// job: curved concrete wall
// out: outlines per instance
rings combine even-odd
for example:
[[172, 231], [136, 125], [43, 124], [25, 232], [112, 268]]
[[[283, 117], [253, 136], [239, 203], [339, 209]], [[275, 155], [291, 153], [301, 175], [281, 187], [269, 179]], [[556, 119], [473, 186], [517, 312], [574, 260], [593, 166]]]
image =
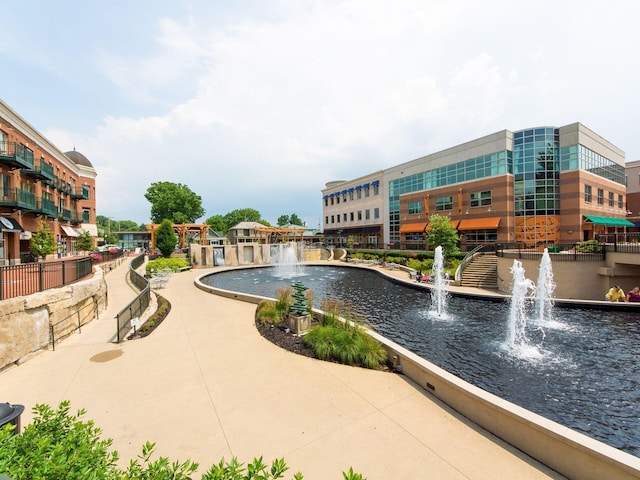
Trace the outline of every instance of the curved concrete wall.
[[[640, 478], [640, 459], [591, 438], [527, 410], [487, 392], [455, 376], [373, 331], [369, 331], [370, 335], [379, 340], [385, 347], [397, 370], [472, 421], [537, 460], [570, 479], [591, 480], [615, 479], [623, 480]], [[213, 288], [196, 279], [195, 284], [198, 288], [217, 295], [257, 304], [263, 297]]]

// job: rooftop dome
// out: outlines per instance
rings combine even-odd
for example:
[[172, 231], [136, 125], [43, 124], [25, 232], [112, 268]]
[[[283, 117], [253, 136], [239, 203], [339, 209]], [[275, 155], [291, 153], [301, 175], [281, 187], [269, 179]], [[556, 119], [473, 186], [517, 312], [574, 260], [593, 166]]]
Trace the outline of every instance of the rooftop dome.
[[82, 154], [74, 149], [73, 151], [65, 152], [65, 155], [75, 163], [75, 164], [80, 165], [86, 166], [92, 168], [93, 168], [93, 166], [89, 160], [88, 161], [87, 157]]

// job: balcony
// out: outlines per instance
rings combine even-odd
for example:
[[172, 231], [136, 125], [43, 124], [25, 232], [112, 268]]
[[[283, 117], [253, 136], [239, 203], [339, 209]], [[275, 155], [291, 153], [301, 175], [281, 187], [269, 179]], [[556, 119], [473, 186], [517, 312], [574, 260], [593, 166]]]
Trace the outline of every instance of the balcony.
[[58, 219], [66, 222], [70, 222], [71, 220], [71, 210], [69, 209], [60, 209], [58, 213]]
[[90, 219], [90, 215], [89, 212], [82, 211], [80, 212], [72, 212], [72, 217], [70, 221], [72, 224], [89, 223]]
[[4, 189], [0, 188], [0, 206], [9, 208], [16, 210], [36, 211], [36, 201], [34, 193], [17, 188]]
[[55, 183], [55, 188], [59, 190], [60, 192], [65, 193], [71, 195], [72, 191], [70, 184], [61, 179], [58, 178], [56, 182]]
[[15, 142], [2, 141], [0, 144], [0, 164], [6, 165], [11, 169], [21, 168], [22, 169], [32, 170], [34, 167], [34, 163], [33, 152], [27, 148], [25, 146]]
[[36, 209], [37, 212], [45, 215], [53, 219], [58, 218], [58, 210], [55, 204], [52, 200], [45, 199], [43, 198], [37, 202]]
[[71, 198], [79, 199], [83, 199], [85, 200], [89, 198], [89, 187], [85, 186], [83, 186], [80, 188], [76, 187], [71, 193]]
[[55, 180], [54, 167], [41, 159], [34, 162], [33, 168], [29, 169], [22, 169], [21, 172], [22, 175], [27, 175], [35, 178], [39, 180], [43, 180], [47, 183], [53, 182]]

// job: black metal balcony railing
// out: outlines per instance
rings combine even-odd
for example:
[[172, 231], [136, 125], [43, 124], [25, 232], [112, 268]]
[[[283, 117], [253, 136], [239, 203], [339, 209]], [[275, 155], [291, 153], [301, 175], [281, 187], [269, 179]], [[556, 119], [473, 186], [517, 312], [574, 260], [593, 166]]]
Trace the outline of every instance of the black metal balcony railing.
[[45, 215], [53, 219], [58, 217], [58, 212], [57, 208], [55, 204], [52, 200], [46, 199], [43, 198], [37, 202], [36, 211]]
[[54, 171], [53, 166], [40, 159], [34, 162], [33, 168], [29, 169], [22, 169], [21, 172], [22, 175], [28, 175], [40, 180], [46, 180], [50, 182], [55, 180], [55, 175]]
[[603, 245], [597, 243], [583, 242], [568, 244], [553, 244], [537, 246], [528, 246], [524, 244], [495, 244], [496, 257], [536, 260], [540, 259], [545, 247], [552, 256], [552, 261], [603, 261], [606, 257], [606, 251]]
[[0, 144], [0, 163], [8, 166], [11, 168], [34, 169], [34, 163], [33, 152], [24, 146], [16, 142], [1, 141]]
[[70, 194], [72, 198], [81, 199], [88, 199], [89, 197], [89, 191], [88, 187], [84, 186], [79, 188], [77, 186]]
[[72, 221], [71, 220], [71, 210], [69, 209], [61, 209], [60, 211], [59, 209], [58, 217], [59, 219], [68, 222]]
[[32, 211], [37, 211], [35, 194], [18, 188], [12, 188], [6, 189], [0, 188], [0, 206], [25, 210]]

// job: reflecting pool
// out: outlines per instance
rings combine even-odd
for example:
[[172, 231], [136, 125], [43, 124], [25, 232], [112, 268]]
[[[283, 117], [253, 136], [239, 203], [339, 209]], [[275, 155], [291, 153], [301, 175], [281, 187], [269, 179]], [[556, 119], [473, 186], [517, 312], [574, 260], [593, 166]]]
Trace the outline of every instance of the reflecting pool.
[[527, 337], [535, 347], [535, 355], [516, 355], [506, 346], [509, 302], [450, 297], [447, 304], [447, 314], [443, 319], [431, 312], [431, 297], [429, 289], [419, 290], [393, 283], [375, 272], [363, 269], [308, 265], [300, 269], [295, 279], [279, 277], [274, 267], [228, 271], [203, 277], [203, 283], [219, 288], [249, 293], [273, 298], [277, 289], [298, 280], [313, 290], [317, 308], [325, 298], [338, 299], [347, 303], [376, 331], [429, 361], [473, 384], [525, 408], [636, 456], [640, 456], [640, 317], [639, 313], [555, 307], [552, 317], [529, 322]]

